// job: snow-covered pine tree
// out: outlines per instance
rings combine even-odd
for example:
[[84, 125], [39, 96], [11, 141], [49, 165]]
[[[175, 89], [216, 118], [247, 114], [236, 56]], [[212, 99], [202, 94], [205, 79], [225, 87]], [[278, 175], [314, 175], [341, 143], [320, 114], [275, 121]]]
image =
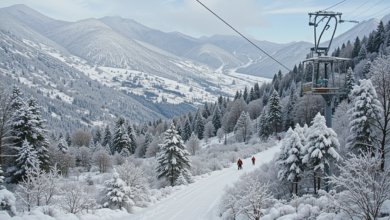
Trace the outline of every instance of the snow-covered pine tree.
[[358, 56], [358, 62], [362, 60], [367, 59], [367, 52], [365, 44], [363, 43], [361, 46]]
[[295, 184], [296, 195], [298, 195], [298, 189], [299, 175], [303, 172], [302, 157], [301, 153], [302, 153], [303, 146], [300, 138], [298, 133], [294, 131], [290, 127], [286, 134], [286, 136], [283, 141], [277, 164], [280, 168], [278, 175], [279, 179], [288, 181]]
[[347, 72], [346, 77], [346, 87], [345, 87], [347, 94], [347, 96], [350, 95], [352, 90], [353, 90], [353, 86], [355, 85], [355, 80], [353, 71], [351, 67], [350, 67]]
[[248, 114], [244, 111], [243, 110], [234, 128], [234, 130], [235, 134], [239, 136], [242, 141], [246, 143], [252, 131], [252, 125], [251, 120]]
[[65, 139], [69, 147], [70, 146], [72, 145], [71, 138], [69, 132], [67, 132], [66, 135]]
[[14, 112], [20, 109], [24, 104], [23, 98], [23, 94], [20, 89], [17, 85], [13, 85], [13, 88], [12, 93], [10, 99], [11, 104], [11, 108]]
[[372, 64], [370, 60], [371, 59], [368, 59], [364, 66], [363, 70], [362, 75], [364, 79], [368, 79], [372, 76], [370, 76], [370, 72], [371, 64]]
[[[64, 137], [60, 137], [57, 145], [57, 150], [62, 151], [60, 152], [66, 153], [68, 150], [68, 146], [66, 141]], [[91, 140], [90, 142], [92, 142]]]
[[211, 115], [210, 108], [209, 109], [209, 104], [206, 102], [203, 109], [202, 114], [202, 116], [206, 119]]
[[188, 185], [188, 184], [182, 173], [180, 171], [180, 173], [177, 179], [176, 180], [174, 185], [178, 186], [179, 185]]
[[[109, 125], [107, 124], [104, 131], [104, 136], [103, 140], [102, 145], [106, 147], [108, 144], [109, 148], [111, 144], [112, 135], [111, 130]], [[111, 153], [111, 149], [110, 148], [110, 153]]]
[[215, 135], [218, 129], [222, 127], [222, 121], [221, 123], [222, 117], [222, 116], [221, 112], [218, 105], [217, 107], [216, 105], [216, 107], [213, 114], [212, 121], [213, 124], [215, 129], [215, 134], [213, 135]]
[[31, 122], [33, 131], [32, 137], [26, 137], [30, 144], [36, 149], [40, 163], [40, 167], [45, 170], [49, 170], [49, 154], [48, 149], [50, 145], [48, 138], [47, 140], [48, 131], [46, 130], [46, 126], [44, 125], [46, 121], [42, 118], [39, 110], [40, 106], [38, 106], [34, 97], [30, 97], [28, 101], [27, 102], [29, 109], [32, 115], [33, 119]]
[[269, 124], [271, 125], [272, 131], [275, 131], [275, 135], [279, 130], [280, 125], [281, 127], [282, 117], [282, 107], [280, 99], [278, 92], [274, 89], [272, 94], [269, 100], [268, 108], [269, 108], [268, 112], [268, 116]]
[[104, 147], [104, 149], [106, 152], [107, 153], [110, 155], [111, 155], [111, 149], [109, 145], [110, 144], [106, 144]]
[[93, 135], [93, 140], [96, 145], [97, 142], [101, 142], [102, 141], [103, 133], [103, 132], [100, 126], [97, 126], [96, 129], [94, 137]]
[[130, 124], [131, 123], [128, 123], [127, 130], [127, 134], [130, 140], [130, 148], [129, 150], [131, 154], [134, 154], [137, 146], [136, 144], [137, 138], [136, 134], [133, 128]]
[[126, 140], [124, 136], [124, 135], [126, 132], [125, 127], [124, 129], [125, 122], [125, 118], [123, 117], [119, 117], [115, 125], [115, 129], [112, 141], [112, 145], [111, 154], [115, 154], [115, 152], [121, 153], [119, 152], [121, 152], [123, 148], [127, 148], [127, 145], [129, 145], [128, 135]]
[[266, 107], [264, 107], [262, 113], [259, 118], [258, 129], [258, 133], [259, 137], [263, 140], [267, 140], [270, 134], [272, 133], [271, 128], [269, 123], [268, 114]]
[[119, 176], [119, 175], [114, 168], [114, 171], [112, 179], [105, 181], [105, 185], [107, 186], [106, 191], [107, 191], [107, 195], [109, 199], [109, 204], [113, 206], [118, 206], [119, 210], [123, 207], [128, 207], [134, 205], [134, 201], [129, 197], [130, 193], [130, 188]]
[[[309, 164], [313, 167], [314, 175], [314, 184], [315, 186], [316, 177], [318, 177], [318, 189], [320, 189], [320, 179], [325, 169], [329, 168], [331, 162], [336, 162], [340, 160], [340, 156], [336, 151], [340, 145], [337, 138], [337, 134], [332, 129], [327, 127], [325, 118], [319, 112], [314, 118], [312, 122], [312, 126], [308, 129], [307, 142], [304, 147], [303, 154], [304, 155], [302, 160], [303, 164]], [[316, 194], [316, 188], [315, 191]]]
[[30, 143], [29, 143], [27, 139], [23, 140], [22, 145], [21, 147], [14, 147], [17, 149], [18, 155], [17, 153], [16, 166], [16, 171], [17, 172], [13, 173], [12, 179], [12, 182], [17, 181], [21, 181], [26, 173], [27, 170], [35, 165], [39, 165], [40, 163], [39, 156], [38, 158], [38, 153]]
[[257, 99], [261, 98], [261, 94], [259, 84], [256, 82], [254, 86], [254, 90], [256, 99]]
[[290, 93], [289, 100], [286, 107], [283, 115], [284, 121], [283, 119], [284, 130], [288, 130], [289, 127], [293, 127], [294, 125], [294, 114], [293, 114], [295, 103], [296, 103], [295, 84], [293, 81], [290, 87]]
[[198, 137], [200, 140], [203, 139], [204, 127], [204, 120], [201, 114], [200, 113], [196, 115], [194, 120], [195, 122], [194, 131], [198, 136]]
[[376, 139], [375, 126], [375, 122], [374, 118], [381, 117], [381, 111], [382, 111], [380, 102], [377, 99], [377, 95], [375, 89], [370, 80], [366, 80], [362, 79], [364, 80], [360, 80], [360, 86], [356, 85], [352, 91], [351, 95], [353, 98], [354, 107], [347, 112], [351, 115], [349, 127], [352, 135], [348, 137], [347, 147], [352, 150], [356, 153], [359, 153], [360, 150], [365, 151], [374, 149]]
[[[294, 129], [294, 130], [298, 135], [301, 141], [301, 144], [304, 146], [306, 143], [306, 138], [305, 134], [304, 127], [302, 127], [298, 124], [300, 123], [297, 123]], [[304, 125], [307, 127], [307, 124]]]
[[172, 187], [175, 182], [181, 174], [186, 175], [183, 173], [189, 173], [188, 169], [191, 167], [191, 163], [188, 157], [189, 154], [181, 138], [182, 137], [178, 135], [173, 123], [171, 123], [171, 127], [164, 134], [164, 143], [160, 145], [160, 151], [157, 160], [157, 179], [166, 178], [170, 183]]
[[184, 128], [182, 130], [182, 134], [181, 134], [183, 141], [187, 141], [190, 137], [192, 132], [191, 131], [191, 127], [189, 119], [187, 118], [185, 121]]

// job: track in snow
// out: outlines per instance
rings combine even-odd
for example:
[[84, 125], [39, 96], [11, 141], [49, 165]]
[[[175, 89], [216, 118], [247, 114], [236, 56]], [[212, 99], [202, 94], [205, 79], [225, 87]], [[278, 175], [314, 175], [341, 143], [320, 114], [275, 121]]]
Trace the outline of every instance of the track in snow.
[[245, 172], [249, 172], [259, 167], [261, 163], [268, 162], [272, 159], [275, 153], [279, 151], [280, 147], [278, 143], [278, 145], [268, 149], [255, 155], [256, 161], [256, 165], [253, 166], [250, 158], [243, 160], [243, 170], [237, 170], [237, 166], [233, 166], [213, 173], [209, 176], [199, 180], [185, 188], [169, 196], [164, 200], [136, 213], [126, 217], [118, 219], [119, 220], [131, 219], [132, 220], [209, 220], [220, 219], [218, 210], [219, 208], [220, 198], [223, 193], [223, 190], [225, 186], [238, 180], [241, 175]]

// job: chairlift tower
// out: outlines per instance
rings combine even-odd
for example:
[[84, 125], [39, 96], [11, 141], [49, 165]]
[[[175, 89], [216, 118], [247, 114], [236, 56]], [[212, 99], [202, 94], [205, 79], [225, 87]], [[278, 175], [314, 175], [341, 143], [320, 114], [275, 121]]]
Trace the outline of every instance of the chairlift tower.
[[[327, 127], [332, 128], [332, 102], [335, 95], [346, 95], [347, 93], [345, 89], [346, 65], [351, 59], [328, 56], [329, 51], [337, 28], [337, 23], [350, 22], [356, 22], [354, 21], [347, 21], [341, 20], [342, 13], [326, 11], [317, 11], [319, 12], [309, 13], [309, 26], [314, 26], [314, 47], [311, 48], [307, 59], [303, 61], [304, 71], [307, 74], [306, 68], [311, 67], [312, 69], [312, 73], [311, 82], [306, 82], [307, 79], [306, 74], [302, 82], [302, 92], [306, 95], [321, 95], [325, 101], [325, 118]], [[328, 45], [321, 43], [322, 37], [325, 32], [333, 28], [333, 32], [329, 41]], [[328, 176], [332, 176], [332, 165], [328, 166], [325, 166], [325, 172]], [[331, 190], [331, 186], [326, 179], [325, 181], [326, 192], [327, 191]], [[322, 29], [318, 27], [321, 22], [326, 22]], [[343, 73], [344, 75], [344, 80], [340, 80]], [[318, 36], [317, 29], [321, 31]]]

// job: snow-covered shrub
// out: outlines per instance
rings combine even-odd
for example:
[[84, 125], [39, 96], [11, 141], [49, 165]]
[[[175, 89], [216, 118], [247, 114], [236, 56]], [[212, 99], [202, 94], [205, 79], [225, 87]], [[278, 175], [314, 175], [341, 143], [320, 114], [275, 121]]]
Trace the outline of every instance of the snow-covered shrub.
[[129, 193], [128, 191], [129, 196], [133, 201], [135, 205], [143, 206], [150, 200], [149, 183], [145, 177], [144, 170], [139, 167], [135, 167], [135, 165], [126, 160], [126, 162], [120, 166], [116, 166], [116, 171], [118, 174], [120, 179], [122, 179], [125, 183], [128, 188], [129, 186]]
[[83, 211], [91, 210], [91, 206], [92, 207], [96, 206], [96, 201], [94, 198], [94, 191], [96, 190], [94, 186], [86, 186], [81, 182], [72, 180], [63, 184], [61, 188], [61, 192], [58, 198], [60, 207], [61, 207], [66, 211], [74, 214], [79, 213]]
[[268, 185], [260, 182], [253, 178], [249, 175], [244, 174], [241, 181], [236, 182], [232, 187], [226, 187], [222, 199], [220, 210], [224, 219], [235, 219], [240, 215], [245, 216], [249, 219], [257, 220], [266, 213], [263, 212], [274, 202], [274, 200], [268, 189]]
[[93, 154], [93, 160], [94, 164], [98, 166], [101, 173], [107, 172], [108, 170], [112, 165], [112, 159], [110, 155], [108, 154], [106, 150], [102, 149], [99, 150]]
[[46, 172], [38, 166], [34, 164], [34, 166], [26, 171], [26, 175], [23, 179], [18, 185], [15, 192], [19, 199], [18, 201], [20, 204], [22, 209], [26, 209], [27, 211], [31, 211], [34, 207], [39, 206], [49, 206], [54, 204], [54, 199], [59, 193], [59, 186], [61, 179], [58, 171], [56, 167], [52, 167], [49, 172]]
[[202, 160], [198, 157], [190, 157], [192, 164], [190, 171], [193, 176], [201, 175], [206, 173], [211, 172], [211, 171]]
[[360, 219], [375, 219], [378, 217], [380, 208], [385, 201], [390, 199], [390, 165], [382, 171], [381, 168], [381, 154], [377, 152], [374, 154], [370, 151], [368, 152], [362, 152], [361, 155], [351, 155], [351, 157], [345, 161], [345, 165], [339, 165], [340, 172], [340, 176], [334, 176], [330, 177], [330, 182], [334, 184], [334, 188], [338, 190], [345, 190], [337, 197], [328, 197], [337, 201], [336, 206], [345, 212], [346, 212], [352, 217], [356, 217]]
[[0, 189], [0, 211], [4, 210], [5, 211], [11, 215], [16, 215], [16, 204], [15, 206], [16, 199], [13, 193], [9, 191], [5, 188], [1, 188], [3, 189]]

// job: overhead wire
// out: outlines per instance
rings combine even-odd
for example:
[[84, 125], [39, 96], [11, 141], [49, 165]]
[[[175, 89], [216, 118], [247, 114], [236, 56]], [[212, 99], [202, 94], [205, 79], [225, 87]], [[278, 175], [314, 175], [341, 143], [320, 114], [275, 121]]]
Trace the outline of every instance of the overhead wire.
[[366, 12], [377, 5], [383, 1], [385, 0], [381, 0], [369, 8], [357, 15], [350, 19], [353, 19], [357, 17]]
[[[374, 16], [390, 8], [390, 6], [386, 8], [379, 11], [364, 19], [362, 21], [366, 20], [373, 17]], [[386, 11], [383, 15], [387, 13]]]
[[263, 50], [258, 46], [234, 28], [228, 23], [220, 17], [210, 9], [201, 2], [198, 0], [196, 1], [199, 3], [205, 8], [218, 18], [223, 22], [237, 33], [251, 44], [261, 51], [276, 62], [280, 65], [286, 69], [290, 72], [292, 72], [292, 70], [291, 70], [284, 65], [269, 54]]
[[348, 0], [344, 0], [340, 2], [327, 8], [321, 11], [325, 11], [338, 5], [342, 3], [347, 1]]
[[361, 8], [363, 6], [371, 0], [367, 0], [366, 2], [359, 6], [354, 10], [345, 16], [343, 17], [345, 18], [352, 14], [357, 10]]

